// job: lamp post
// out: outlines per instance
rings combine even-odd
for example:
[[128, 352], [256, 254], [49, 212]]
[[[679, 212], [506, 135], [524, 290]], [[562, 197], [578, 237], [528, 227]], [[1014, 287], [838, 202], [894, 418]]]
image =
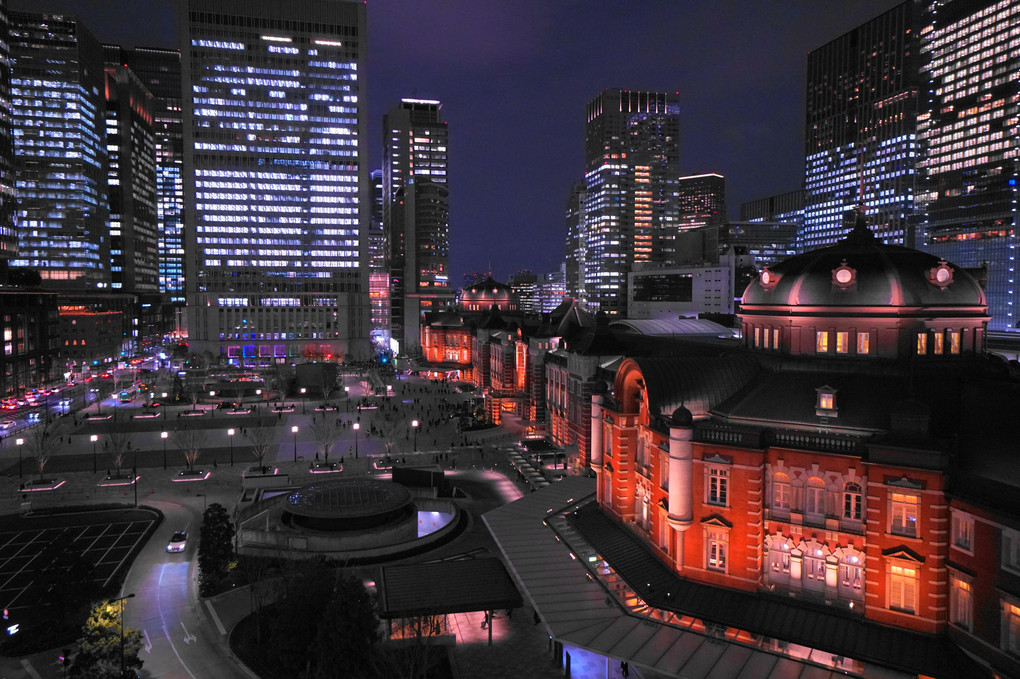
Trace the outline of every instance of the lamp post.
[[17, 438], [16, 443], [18, 447], [19, 455], [19, 479], [23, 479], [22, 460], [22, 449], [24, 442], [24, 438]]
[[351, 426], [353, 427], [355, 443], [355, 459], [359, 458], [358, 457], [358, 439], [360, 427], [360, 423], [356, 422]]
[[167, 418], [167, 407], [166, 400], [168, 397], [168, 392], [162, 392], [161, 396], [162, 400], [164, 419], [165, 421]]
[[169, 435], [168, 431], [162, 431], [160, 435], [163, 442], [163, 467], [165, 471], [167, 468], [167, 454], [166, 441]]
[[96, 394], [97, 400], [97, 415], [101, 415], [101, 393], [100, 389], [96, 388], [97, 389], [89, 389]]
[[291, 431], [293, 435], [293, 448], [294, 462], [297, 463], [297, 434], [300, 428], [296, 425], [291, 427]]
[[[216, 404], [212, 404], [212, 409], [211, 407], [210, 413], [211, 417], [215, 417]], [[214, 398], [216, 394], [216, 391], [210, 389], [209, 393], [210, 399]]]
[[138, 489], [137, 460], [137, 449], [133, 453], [132, 483], [134, 491], [134, 507], [138, 507]]
[[124, 623], [124, 600], [135, 597], [135, 593], [131, 593], [116, 599], [111, 599], [110, 604], [120, 602], [120, 672], [122, 678], [125, 673], [125, 654]]
[[414, 452], [417, 452], [417, 433], [419, 425], [419, 421], [416, 419], [411, 421], [411, 425], [413, 429], [414, 433]]
[[97, 473], [97, 465], [96, 446], [99, 436], [93, 433], [90, 437], [93, 447], [93, 470], [94, 474]]
[[300, 390], [300, 392], [302, 399], [302, 412], [304, 415], [306, 411], [305, 404], [305, 400], [306, 388], [302, 387]]
[[345, 407], [345, 411], [349, 414], [350, 395], [349, 397], [350, 387], [345, 384], [344, 388], [346, 400]]
[[235, 429], [230, 427], [227, 431], [230, 442], [230, 465], [233, 466], [233, 437], [235, 433]]

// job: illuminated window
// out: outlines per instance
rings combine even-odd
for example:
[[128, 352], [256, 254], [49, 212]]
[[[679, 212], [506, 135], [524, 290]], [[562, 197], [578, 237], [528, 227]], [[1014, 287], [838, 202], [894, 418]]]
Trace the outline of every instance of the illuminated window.
[[829, 346], [828, 331], [818, 331], [816, 334], [816, 352], [821, 353], [828, 352]]
[[941, 355], [943, 352], [943, 344], [944, 336], [941, 332], [936, 332], [933, 336], [932, 348], [934, 355]]
[[1010, 653], [1016, 655], [1020, 655], [1020, 606], [1016, 600], [1010, 597], [1002, 601], [1002, 648]]
[[846, 553], [839, 566], [839, 575], [838, 590], [841, 597], [862, 601], [864, 580], [863, 576], [864, 564], [863, 553]]
[[834, 394], [830, 393], [820, 393], [819, 396], [818, 408], [826, 410], [830, 410], [834, 409]]
[[706, 569], [722, 572], [726, 572], [728, 545], [728, 534], [722, 530], [709, 529], [706, 533]]
[[805, 490], [805, 514], [817, 517], [822, 517], [825, 513], [825, 503], [824, 499], [825, 491], [825, 484], [819, 477], [812, 477], [808, 479], [807, 486]]
[[760, 346], [760, 328], [755, 326], [754, 331], [754, 347], [756, 348]]
[[926, 332], [921, 332], [917, 334], [916, 349], [916, 353], [919, 355], [923, 355], [927, 354], [927, 339], [928, 337]]
[[972, 587], [970, 582], [953, 573], [950, 578], [950, 622], [968, 631], [972, 629]]
[[915, 613], [917, 609], [917, 604], [916, 600], [917, 592], [918, 574], [916, 569], [897, 565], [891, 565], [889, 573], [889, 608], [909, 613]]
[[959, 354], [961, 345], [960, 338], [960, 331], [948, 331], [949, 345], [949, 354]]
[[840, 354], [844, 354], [848, 353], [849, 339], [849, 333], [842, 331], [836, 333], [836, 353]]
[[706, 497], [706, 503], [727, 506], [728, 494], [728, 470], [723, 468], [715, 467], [710, 467], [708, 470], [708, 485]]
[[952, 513], [951, 536], [951, 543], [953, 547], [969, 553], [973, 553], [974, 523], [973, 516], [966, 513], [954, 510]]
[[870, 334], [867, 332], [857, 332], [857, 354], [865, 355], [870, 353]]
[[918, 496], [893, 491], [890, 495], [890, 512], [891, 518], [890, 533], [910, 537], [918, 537], [917, 522], [919, 500]]
[[844, 485], [843, 500], [843, 518], [848, 520], [857, 521], [862, 520], [863, 513], [862, 508], [862, 490], [860, 485], [856, 483], [851, 482]]
[[788, 475], [781, 473], [776, 473], [773, 478], [773, 497], [772, 508], [776, 510], [782, 510], [787, 511], [791, 509], [791, 490], [790, 479]]
[[773, 349], [780, 349], [780, 330], [776, 327], [773, 331]]

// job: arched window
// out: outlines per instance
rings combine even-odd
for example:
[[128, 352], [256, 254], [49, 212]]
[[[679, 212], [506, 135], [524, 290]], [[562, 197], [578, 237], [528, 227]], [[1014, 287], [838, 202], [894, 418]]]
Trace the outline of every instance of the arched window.
[[791, 508], [791, 492], [790, 477], [784, 473], [777, 473], [773, 475], [772, 494], [772, 509], [782, 511], [789, 511]]
[[817, 477], [812, 477], [808, 479], [807, 486], [805, 490], [805, 514], [818, 517], [825, 515], [825, 485], [823, 480]]
[[863, 554], [859, 552], [849, 552], [844, 555], [839, 565], [839, 576], [838, 589], [840, 597], [857, 601], [863, 601], [864, 597], [864, 561]]
[[776, 540], [772, 543], [770, 547], [768, 556], [769, 560], [769, 569], [767, 574], [770, 584], [786, 587], [789, 584], [791, 559], [790, 552], [790, 548], [788, 542]]
[[863, 516], [862, 500], [863, 500], [861, 485], [853, 482], [849, 482], [844, 485], [843, 502], [843, 518], [847, 520], [857, 521], [861, 521]]

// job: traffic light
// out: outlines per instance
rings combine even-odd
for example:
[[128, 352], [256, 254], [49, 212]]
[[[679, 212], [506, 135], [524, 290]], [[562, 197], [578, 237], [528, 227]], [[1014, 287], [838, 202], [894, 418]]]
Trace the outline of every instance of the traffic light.
[[8, 621], [9, 617], [9, 612], [7, 608], [3, 608], [3, 619]]
[[58, 657], [60, 665], [66, 665], [70, 664], [70, 649], [63, 649]]

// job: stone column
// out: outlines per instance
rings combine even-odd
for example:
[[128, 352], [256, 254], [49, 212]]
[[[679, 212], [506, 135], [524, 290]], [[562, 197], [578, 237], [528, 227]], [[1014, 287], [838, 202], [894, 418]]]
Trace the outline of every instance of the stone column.
[[693, 448], [692, 444], [693, 430], [690, 422], [670, 426], [668, 473], [668, 510], [667, 521], [676, 533], [676, 548], [674, 552], [674, 562], [678, 571], [682, 570], [684, 563], [684, 532], [693, 524]]
[[603, 442], [602, 419], [602, 394], [592, 394], [591, 421], [590, 450], [590, 465], [596, 473], [601, 472], [603, 465]]

